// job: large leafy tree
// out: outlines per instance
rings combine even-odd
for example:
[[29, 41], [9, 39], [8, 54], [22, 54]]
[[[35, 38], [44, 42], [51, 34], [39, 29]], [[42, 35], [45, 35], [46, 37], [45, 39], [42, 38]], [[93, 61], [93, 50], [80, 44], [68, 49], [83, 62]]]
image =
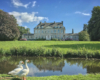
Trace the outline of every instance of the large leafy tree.
[[87, 31], [88, 29], [87, 30], [88, 26], [87, 24], [84, 24], [83, 29], [83, 31]]
[[13, 15], [9, 15], [8, 13], [1, 10], [0, 11], [0, 39], [1, 41], [10, 40], [14, 40], [18, 39], [20, 35], [19, 31], [17, 27], [17, 22], [14, 16]]
[[89, 35], [87, 31], [82, 31], [80, 32], [79, 33], [79, 41], [89, 41], [90, 40]]
[[94, 7], [92, 11], [92, 16], [89, 21], [88, 24], [88, 32], [92, 41], [95, 41], [100, 40], [100, 6], [96, 6], [98, 7]]
[[30, 29], [28, 28], [26, 28], [22, 26], [18, 26], [19, 32], [20, 30], [20, 35], [19, 39], [23, 37], [21, 36], [26, 33], [30, 33]]

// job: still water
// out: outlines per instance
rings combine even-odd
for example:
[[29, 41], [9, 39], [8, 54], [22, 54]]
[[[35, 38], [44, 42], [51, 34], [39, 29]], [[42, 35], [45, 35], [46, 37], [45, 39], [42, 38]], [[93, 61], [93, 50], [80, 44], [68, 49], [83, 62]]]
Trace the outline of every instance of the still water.
[[[73, 75], [82, 74], [84, 75], [88, 73], [100, 73], [100, 60], [93, 60], [77, 59], [68, 59], [56, 58], [52, 58], [36, 57], [0, 57], [0, 74], [6, 74], [10, 71], [14, 69], [18, 65], [19, 61], [23, 60], [24, 62], [27, 58], [28, 59], [31, 61], [28, 64], [29, 70], [29, 74], [26, 76], [44, 76], [59, 75]], [[24, 67], [25, 67], [24, 63], [23, 66]]]

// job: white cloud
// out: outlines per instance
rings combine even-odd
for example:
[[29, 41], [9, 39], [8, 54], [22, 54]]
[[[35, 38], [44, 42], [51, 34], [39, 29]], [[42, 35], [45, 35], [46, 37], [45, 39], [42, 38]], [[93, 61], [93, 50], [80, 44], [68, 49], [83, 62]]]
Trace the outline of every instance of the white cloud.
[[82, 13], [83, 15], [90, 16], [90, 14], [88, 13]]
[[26, 4], [21, 3], [20, 0], [12, 0], [13, 5], [16, 7], [21, 7], [19, 6], [27, 8], [28, 6], [31, 2], [30, 2]]
[[14, 11], [12, 12], [10, 12], [8, 13], [12, 15], [17, 19], [17, 23], [20, 25], [22, 25], [23, 22], [29, 23], [30, 22], [40, 22], [40, 21], [45, 19], [46, 20], [48, 21], [48, 18], [46, 17], [38, 16], [34, 15], [39, 13], [37, 12], [28, 13], [26, 12], [20, 12], [22, 13]]
[[90, 14], [88, 13], [83, 13], [79, 11], [76, 11], [75, 14], [81, 14], [86, 16], [90, 16]]
[[25, 26], [25, 29], [29, 27]]
[[34, 7], [36, 5], [36, 1], [33, 1], [32, 7]]

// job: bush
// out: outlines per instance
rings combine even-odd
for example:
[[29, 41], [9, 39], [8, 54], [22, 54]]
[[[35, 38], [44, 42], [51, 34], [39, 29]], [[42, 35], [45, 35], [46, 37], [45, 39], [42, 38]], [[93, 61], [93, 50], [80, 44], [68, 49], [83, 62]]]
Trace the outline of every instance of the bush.
[[43, 41], [47, 39], [45, 39], [35, 39], [38, 41]]
[[65, 41], [72, 41], [74, 40], [70, 38], [66, 38]]
[[22, 39], [19, 40], [21, 41], [27, 41], [27, 39], [26, 38], [22, 38]]
[[47, 49], [43, 47], [35, 48], [20, 47], [19, 48], [15, 47], [14, 47], [9, 50], [5, 50], [1, 48], [0, 50], [0, 54], [1, 56], [5, 55], [10, 56], [14, 55], [15, 56], [41, 56], [56, 57], [61, 57], [74, 58], [78, 57], [83, 58], [100, 58], [100, 51], [98, 50], [94, 51], [90, 51], [86, 48], [85, 47], [81, 48], [76, 49], [78, 50], [72, 50], [74, 49], [67, 50], [67, 52], [62, 51], [60, 48], [57, 48]]
[[54, 38], [50, 39], [53, 41], [58, 41], [58, 39]]
[[90, 41], [90, 38], [88, 33], [86, 32], [88, 31], [83, 31], [79, 32], [79, 41]]

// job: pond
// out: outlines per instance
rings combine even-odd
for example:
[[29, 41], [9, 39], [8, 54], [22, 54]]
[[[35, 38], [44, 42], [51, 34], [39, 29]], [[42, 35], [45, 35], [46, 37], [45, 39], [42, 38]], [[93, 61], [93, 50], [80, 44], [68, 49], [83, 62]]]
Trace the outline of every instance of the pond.
[[[27, 58], [28, 59], [31, 61], [28, 64], [29, 70], [29, 74], [26, 76], [45, 76], [60, 75], [73, 75], [82, 74], [84, 75], [88, 73], [100, 73], [100, 60], [93, 60], [77, 59], [70, 59], [54, 58], [38, 57], [8, 57], [2, 56], [4, 57], [0, 57], [0, 74], [6, 74], [10, 71], [14, 69], [18, 65], [19, 61], [23, 60], [24, 62]], [[25, 67], [24, 63], [23, 66], [24, 67]]]

